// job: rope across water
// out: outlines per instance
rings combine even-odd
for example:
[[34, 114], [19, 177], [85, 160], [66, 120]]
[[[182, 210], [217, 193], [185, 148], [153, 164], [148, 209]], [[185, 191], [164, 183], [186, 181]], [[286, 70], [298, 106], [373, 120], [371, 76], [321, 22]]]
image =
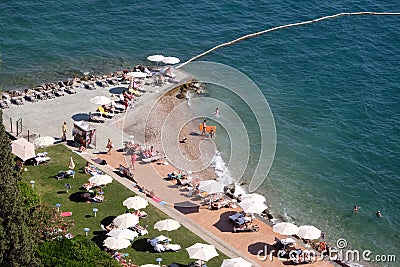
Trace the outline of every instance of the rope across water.
[[332, 19], [345, 16], [353, 16], [372, 15], [387, 16], [400, 15], [400, 12], [355, 12], [353, 13], [340, 13], [333, 15], [326, 16], [312, 20], [284, 25], [275, 27], [254, 33], [242, 36], [236, 39], [216, 46], [188, 60], [177, 67], [180, 68], [191, 62], [208, 54], [220, 48], [232, 45], [238, 42], [251, 38], [268, 33], [274, 31], [282, 29], [309, 24], [320, 22], [324, 20]]

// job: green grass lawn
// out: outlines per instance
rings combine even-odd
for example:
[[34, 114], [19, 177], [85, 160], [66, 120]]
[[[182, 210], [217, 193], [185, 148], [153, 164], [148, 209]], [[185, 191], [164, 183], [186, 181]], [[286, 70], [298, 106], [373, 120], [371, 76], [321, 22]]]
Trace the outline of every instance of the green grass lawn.
[[[62, 145], [58, 145], [45, 149], [51, 159], [49, 163], [36, 166], [27, 166], [27, 171], [23, 173], [23, 180], [28, 181], [35, 180], [35, 190], [40, 194], [42, 201], [54, 205], [57, 203], [61, 204], [60, 211], [70, 211], [74, 214], [70, 218], [74, 219], [75, 226], [69, 231], [74, 235], [85, 235], [83, 229], [87, 227], [91, 229], [87, 236], [101, 247], [106, 236], [102, 233], [100, 226], [101, 220], [106, 220], [126, 212], [127, 209], [121, 204], [127, 197], [134, 196], [134, 193], [127, 188], [116, 181], [103, 188], [105, 198], [103, 202], [94, 204], [85, 202], [77, 202], [74, 197], [79, 192], [86, 192], [81, 186], [92, 176], [84, 173], [83, 168], [86, 161], [78, 155]], [[141, 226], [148, 226], [149, 234], [135, 239], [130, 247], [119, 252], [129, 253], [129, 258], [139, 265], [150, 263], [156, 263], [156, 258], [163, 258], [162, 263], [167, 265], [176, 262], [182, 264], [186, 264], [191, 261], [185, 249], [197, 242], [206, 243], [187, 229], [183, 227], [169, 233], [172, 243], [181, 245], [182, 250], [178, 252], [165, 252], [161, 253], [153, 252], [152, 248], [147, 245], [147, 239], [156, 237], [161, 234], [166, 235], [166, 232], [161, 232], [153, 229], [155, 222], [169, 217], [150, 204], [145, 210], [148, 214], [148, 218], [140, 219]], [[53, 177], [61, 170], [67, 171], [71, 155], [74, 161], [76, 174], [74, 179], [70, 178], [58, 180]], [[219, 252], [220, 256], [213, 259], [208, 262], [208, 266], [220, 266], [223, 260], [228, 257]], [[71, 189], [66, 193], [65, 183], [71, 184]], [[93, 208], [97, 208], [99, 210], [96, 217], [94, 217]]]

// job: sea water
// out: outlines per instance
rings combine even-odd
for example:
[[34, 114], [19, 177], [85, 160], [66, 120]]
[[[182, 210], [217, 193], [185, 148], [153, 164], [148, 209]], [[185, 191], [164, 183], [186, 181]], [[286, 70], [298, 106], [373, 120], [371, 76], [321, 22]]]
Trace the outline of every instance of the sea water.
[[[277, 132], [276, 156], [269, 174], [258, 191], [266, 196], [268, 204], [275, 215], [298, 224], [312, 224], [323, 230], [327, 239], [332, 243], [339, 238], [345, 238], [351, 248], [362, 250], [369, 249], [375, 254], [399, 254], [400, 204], [399, 124], [400, 118], [400, 35], [400, 16], [362, 16], [341, 18], [299, 27], [280, 30], [215, 51], [202, 59], [225, 64], [240, 70], [256, 83], [268, 101], [274, 116]], [[101, 74], [147, 63], [146, 56], [159, 53], [169, 56], [178, 56], [184, 61], [216, 45], [255, 31], [343, 12], [370, 11], [387, 12], [400, 12], [399, 2], [395, 0], [379, 1], [256, 1], [171, 1], [131, 3], [127, 1], [24, 1], [6, 1], [0, 1], [0, 85], [2, 89], [22, 89], [45, 82], [50, 82], [73, 77], [87, 71]], [[209, 94], [220, 95], [240, 112], [243, 108], [241, 102], [209, 85]], [[252, 140], [252, 154], [257, 155], [257, 126], [249, 114], [248, 127]], [[228, 142], [218, 135], [217, 139], [223, 159], [227, 154]], [[243, 179], [250, 177], [255, 158], [251, 158], [249, 171]], [[355, 204], [361, 207], [358, 214], [353, 214], [352, 209]], [[377, 209], [382, 210], [383, 218], [374, 217]]]

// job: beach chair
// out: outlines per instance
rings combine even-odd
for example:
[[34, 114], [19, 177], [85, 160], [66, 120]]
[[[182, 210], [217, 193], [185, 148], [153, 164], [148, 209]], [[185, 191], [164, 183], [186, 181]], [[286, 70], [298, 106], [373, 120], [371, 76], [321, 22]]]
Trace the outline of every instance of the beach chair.
[[94, 84], [95, 83], [90, 82], [88, 83], [84, 83], [84, 88], [90, 90], [95, 90], [96, 88]]
[[107, 112], [106, 112], [102, 106], [99, 106], [98, 109], [100, 113], [103, 117], [109, 118], [113, 118], [114, 114]]
[[78, 92], [74, 91], [76, 90], [71, 87], [66, 87], [65, 89], [65, 93], [66, 92], [69, 94], [75, 94]]
[[54, 92], [57, 97], [64, 96], [65, 95], [64, 90], [64, 88], [60, 88], [60, 89], [54, 91], [56, 92]]
[[13, 97], [15, 98], [11, 98], [11, 102], [17, 105], [22, 105], [24, 104], [22, 100], [22, 97]]
[[4, 101], [0, 101], [0, 106], [2, 109], [9, 108], [8, 104], [6, 104], [8, 103]]
[[105, 121], [102, 118], [100, 113], [94, 112], [96, 113], [89, 112], [89, 121], [92, 122], [102, 123]]
[[50, 98], [55, 98], [55, 96], [52, 90], [49, 90], [44, 93], [47, 95], [47, 98], [52, 99]]
[[36, 97], [41, 100], [46, 100], [47, 99], [47, 95], [42, 92], [43, 91], [39, 91], [36, 93]]
[[25, 97], [26, 100], [32, 102], [37, 102], [38, 100], [36, 97], [35, 93], [28, 93], [30, 94], [26, 94]]

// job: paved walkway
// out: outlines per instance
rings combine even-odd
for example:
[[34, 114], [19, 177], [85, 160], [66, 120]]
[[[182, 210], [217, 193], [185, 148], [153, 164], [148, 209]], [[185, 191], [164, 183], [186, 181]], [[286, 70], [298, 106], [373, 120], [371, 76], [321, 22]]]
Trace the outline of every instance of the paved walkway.
[[[128, 88], [128, 84], [121, 84], [121, 85], [102, 88], [97, 86], [95, 90], [90, 90], [83, 88], [76, 89], [77, 94], [71, 95], [67, 93], [63, 96], [32, 103], [24, 100], [24, 105], [18, 106], [13, 104], [7, 109], [3, 110], [3, 119], [6, 124], [6, 129], [9, 130], [9, 121], [12, 117], [14, 134], [15, 134], [15, 123], [18, 119], [22, 119], [22, 125], [25, 131], [29, 130], [31, 134], [36, 134], [36, 136], [50, 136], [60, 139], [62, 135], [62, 125], [64, 121], [67, 122], [67, 138], [72, 139], [73, 121], [88, 120], [88, 113], [96, 111], [97, 105], [90, 103], [91, 98], [97, 96], [107, 96], [114, 100], [118, 100], [115, 94], [120, 93]], [[97, 147], [92, 151], [104, 151], [107, 143], [107, 139], [111, 138], [115, 144], [122, 144], [124, 140], [129, 140], [129, 136], [124, 136], [120, 130], [112, 126], [113, 121], [124, 118], [125, 113], [121, 113], [116, 115], [114, 120], [108, 120], [104, 123], [95, 123], [97, 139]], [[161, 87], [148, 85], [142, 85], [147, 92], [136, 100], [134, 105], [140, 105], [154, 99], [175, 87], [177, 84], [166, 84]], [[191, 78], [191, 75], [179, 70], [173, 70], [176, 75], [176, 79], [181, 83]]]

